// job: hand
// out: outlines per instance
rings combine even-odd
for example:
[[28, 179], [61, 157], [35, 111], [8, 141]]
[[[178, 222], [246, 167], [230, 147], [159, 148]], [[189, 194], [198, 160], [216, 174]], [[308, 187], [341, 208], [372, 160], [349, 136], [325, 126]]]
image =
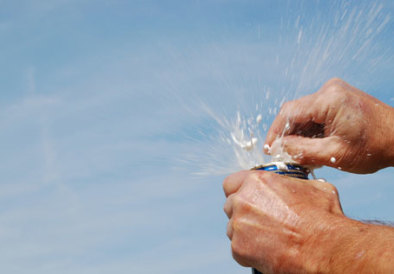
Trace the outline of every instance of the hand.
[[394, 165], [394, 109], [365, 93], [339, 79], [333, 79], [327, 82], [317, 93], [284, 104], [279, 114], [274, 121], [267, 135], [266, 143], [271, 146], [279, 139], [284, 150], [291, 155], [294, 160], [303, 165], [326, 165], [357, 173], [372, 173], [382, 168]]
[[337, 244], [331, 232], [335, 230], [335, 225], [345, 219], [342, 212], [337, 191], [334, 186], [328, 183], [317, 181], [296, 179], [264, 171], [242, 171], [226, 178], [223, 185], [227, 199], [224, 209], [229, 219], [227, 234], [231, 241], [233, 256], [237, 262], [244, 266], [253, 267], [265, 273], [287, 273], [324, 272], [330, 268], [330, 255]]
[[296, 179], [264, 171], [242, 171], [226, 178], [223, 185], [227, 199], [224, 209], [230, 220], [227, 229], [227, 234], [231, 241], [233, 256], [237, 262], [244, 266], [253, 267], [266, 274], [271, 273], [391, 273], [394, 268], [394, 228], [388, 226], [365, 224], [345, 217], [342, 212], [337, 191], [334, 186], [328, 183], [317, 181]]

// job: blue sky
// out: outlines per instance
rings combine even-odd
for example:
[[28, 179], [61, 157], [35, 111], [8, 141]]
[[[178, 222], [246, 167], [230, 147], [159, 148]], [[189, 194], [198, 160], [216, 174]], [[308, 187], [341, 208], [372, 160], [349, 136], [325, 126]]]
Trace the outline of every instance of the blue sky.
[[[225, 234], [227, 220], [222, 210], [224, 199], [221, 187], [225, 172], [196, 176], [192, 174], [206, 167], [214, 167], [229, 172], [238, 170], [231, 147], [217, 141], [217, 137], [228, 133], [216, 123], [207, 108], [220, 117], [234, 120], [237, 109], [246, 117], [255, 115], [255, 104], [264, 116], [264, 123], [269, 125], [275, 115], [267, 110], [278, 108], [283, 98], [292, 99], [312, 92], [331, 77], [338, 76], [393, 106], [393, 23], [391, 19], [394, 8], [392, 1], [369, 3], [334, 1], [242, 1], [235, 0], [187, 1], [126, 1], [120, 0], [104, 1], [80, 0], [0, 1], [0, 144], [1, 149], [0, 212], [0, 271], [7, 273], [251, 273], [238, 265], [231, 259], [230, 246]], [[372, 175], [353, 175], [326, 168], [317, 171], [318, 176], [326, 178], [338, 187], [345, 213], [354, 218], [394, 221], [393, 205], [394, 173], [391, 167]]]

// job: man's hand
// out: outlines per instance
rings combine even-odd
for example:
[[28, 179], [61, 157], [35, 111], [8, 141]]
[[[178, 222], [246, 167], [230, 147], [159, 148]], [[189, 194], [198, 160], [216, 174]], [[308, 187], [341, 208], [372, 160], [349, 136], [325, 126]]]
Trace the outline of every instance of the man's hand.
[[371, 173], [385, 167], [394, 165], [394, 109], [371, 96], [353, 87], [339, 79], [331, 79], [316, 93], [297, 100], [285, 103], [272, 125], [267, 135], [266, 143], [271, 146], [277, 138], [284, 137], [281, 141], [285, 151], [289, 153], [295, 161], [303, 165], [326, 165], [357, 173]]
[[276, 174], [262, 171], [243, 171], [230, 176], [224, 181], [223, 186], [227, 199], [224, 209], [230, 220], [228, 224], [227, 235], [232, 241], [233, 256], [241, 265], [254, 267], [264, 273], [279, 272], [320, 272], [329, 268], [329, 259], [333, 248], [331, 231], [335, 223], [339, 222], [344, 218], [335, 187], [329, 183], [291, 178]]
[[334, 186], [328, 183], [317, 181], [296, 179], [264, 171], [242, 171], [226, 178], [223, 185], [227, 200], [223, 209], [229, 218], [227, 234], [231, 241], [233, 256], [237, 262], [244, 266], [253, 267], [265, 273], [388, 273], [393, 270], [394, 250], [394, 230], [388, 227], [364, 224], [347, 218], [343, 215], [338, 197], [337, 191]]

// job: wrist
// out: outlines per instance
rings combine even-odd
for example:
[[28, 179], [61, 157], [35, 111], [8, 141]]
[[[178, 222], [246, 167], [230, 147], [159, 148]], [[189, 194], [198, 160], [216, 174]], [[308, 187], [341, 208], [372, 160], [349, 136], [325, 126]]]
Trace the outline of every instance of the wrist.
[[379, 168], [383, 168], [387, 167], [394, 166], [394, 108], [388, 105], [383, 104], [379, 104], [378, 106], [380, 110], [378, 113], [381, 113], [380, 117], [380, 127], [375, 133], [375, 142], [379, 145], [379, 149], [380, 153], [377, 154], [381, 155], [376, 160], [379, 164]]
[[344, 250], [342, 251], [344, 243], [350, 240], [350, 237], [344, 235], [349, 234], [347, 230], [350, 229], [348, 217], [329, 214], [325, 216], [320, 216], [316, 218], [316, 228], [311, 235], [312, 235], [305, 244], [301, 254], [303, 255], [299, 260], [304, 262], [305, 272], [310, 273], [346, 273], [339, 270], [343, 269], [342, 265], [346, 262], [341, 254], [347, 252]]
[[307, 263], [307, 272], [312, 273], [362, 273], [364, 265], [364, 260], [362, 260], [365, 255], [365, 249], [369, 247], [363, 242], [369, 237], [363, 234], [368, 234], [368, 225], [348, 218], [344, 216], [331, 216], [324, 218], [325, 222], [320, 222], [319, 228], [309, 242], [304, 258]]
[[386, 226], [368, 224], [345, 218], [343, 222], [336, 227], [333, 238], [336, 242], [332, 247], [329, 268], [329, 273], [388, 273], [393, 266], [394, 252], [394, 229]]
[[386, 119], [387, 123], [387, 132], [388, 130], [387, 139], [387, 146], [386, 151], [387, 157], [386, 155], [388, 165], [386, 166], [394, 166], [394, 119], [394, 108], [389, 106], [388, 105], [389, 110], [388, 111], [388, 118]]
[[338, 225], [333, 233], [335, 236], [333, 237], [336, 242], [333, 246], [331, 253], [330, 261], [329, 265], [330, 273], [360, 273], [363, 267], [363, 261], [359, 260], [365, 255], [365, 250], [362, 243], [365, 236], [367, 229], [367, 225], [363, 224], [363, 223], [348, 219], [346, 219], [339, 225]]

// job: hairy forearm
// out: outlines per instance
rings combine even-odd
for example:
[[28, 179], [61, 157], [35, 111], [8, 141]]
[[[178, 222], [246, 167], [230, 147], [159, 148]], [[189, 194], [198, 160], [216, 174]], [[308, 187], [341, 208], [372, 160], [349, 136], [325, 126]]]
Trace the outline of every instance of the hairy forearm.
[[333, 239], [338, 242], [333, 246], [332, 253], [329, 266], [331, 268], [330, 273], [388, 273], [394, 269], [394, 228], [389, 226], [362, 223], [354, 220], [344, 219], [342, 223], [335, 228]]

